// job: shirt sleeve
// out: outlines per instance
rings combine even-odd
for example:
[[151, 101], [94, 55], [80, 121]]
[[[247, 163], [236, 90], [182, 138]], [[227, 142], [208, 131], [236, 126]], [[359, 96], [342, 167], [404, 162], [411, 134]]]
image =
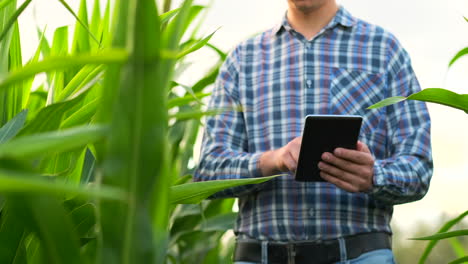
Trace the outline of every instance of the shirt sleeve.
[[[387, 144], [387, 159], [377, 160], [374, 166], [374, 188], [368, 193], [376, 199], [388, 204], [400, 204], [419, 200], [427, 193], [433, 170], [433, 164], [430, 137], [430, 118], [425, 102], [409, 100], [389, 106], [385, 109], [386, 113], [386, 125], [388, 133]], [[413, 71], [409, 57], [405, 50], [399, 45], [397, 41], [393, 40], [390, 45], [388, 59], [388, 96], [406, 96], [420, 91], [420, 86]]]
[[[257, 164], [261, 153], [249, 153], [244, 116], [239, 98], [238, 86], [239, 68], [238, 52], [235, 50], [230, 54], [221, 68], [212, 93], [209, 108], [215, 110], [221, 110], [221, 113], [216, 115], [207, 117], [199, 165], [196, 170], [194, 176], [194, 181], [224, 180], [229, 179], [243, 179], [261, 177], [261, 173]], [[255, 185], [246, 185], [232, 188], [219, 192], [210, 198], [216, 198], [239, 197], [258, 189], [261, 184]]]

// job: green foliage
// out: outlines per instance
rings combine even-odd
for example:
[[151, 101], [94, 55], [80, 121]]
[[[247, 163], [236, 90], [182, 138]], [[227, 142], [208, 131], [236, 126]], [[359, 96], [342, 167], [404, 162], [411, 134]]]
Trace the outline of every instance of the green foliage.
[[[0, 238], [0, 263], [222, 263], [228, 260], [227, 252], [219, 242], [226, 230], [232, 228], [236, 214], [232, 212], [233, 200], [203, 200], [217, 191], [238, 185], [259, 183], [272, 178], [202, 183], [190, 183], [192, 155], [202, 116], [218, 113], [223, 110], [205, 111], [201, 99], [210, 94], [203, 90], [213, 83], [226, 54], [208, 43], [215, 32], [199, 39], [195, 30], [188, 31], [205, 8], [187, 0], [178, 8], [160, 15], [154, 0], [118, 0], [112, 5], [106, 0], [106, 8], [101, 15], [100, 0], [95, 0], [88, 15], [88, 1], [82, 0], [78, 11], [73, 10], [65, 0], [58, 0], [67, 12], [77, 20], [73, 28], [67, 26], [56, 29], [52, 40], [45, 39], [45, 29], [37, 29], [40, 41], [33, 57], [23, 66], [17, 19], [32, 0], [25, 1], [16, 9], [17, 0], [2, 0], [0, 4]], [[192, 85], [183, 85], [175, 81], [177, 69], [185, 64], [184, 59], [192, 53], [204, 47], [213, 49], [220, 59], [208, 72]], [[46, 73], [47, 78], [36, 85], [33, 78], [40, 73]], [[199, 203], [199, 205], [183, 205], [179, 203]]]

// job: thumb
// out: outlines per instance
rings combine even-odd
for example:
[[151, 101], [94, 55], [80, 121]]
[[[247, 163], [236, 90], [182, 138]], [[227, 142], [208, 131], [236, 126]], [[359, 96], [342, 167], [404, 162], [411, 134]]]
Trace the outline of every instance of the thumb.
[[357, 146], [357, 150], [363, 152], [367, 153], [371, 153], [371, 152], [367, 145], [364, 143], [360, 141], [358, 141]]

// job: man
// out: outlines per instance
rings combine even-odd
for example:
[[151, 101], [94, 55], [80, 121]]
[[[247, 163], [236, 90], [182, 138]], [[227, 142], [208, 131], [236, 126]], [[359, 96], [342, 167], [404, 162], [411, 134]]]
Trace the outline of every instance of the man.
[[[367, 107], [389, 96], [405, 96], [420, 90], [408, 56], [395, 37], [381, 28], [355, 18], [333, 0], [288, 0], [288, 12], [280, 25], [242, 43], [231, 53], [221, 70], [212, 97], [210, 107], [235, 109], [207, 119], [201, 160], [195, 176], [198, 181], [251, 178], [280, 174], [284, 175], [262, 184], [232, 188], [218, 193], [214, 197], [239, 197], [239, 216], [234, 230], [237, 238], [234, 262], [243, 263], [351, 263], [394, 263], [391, 247], [391, 233], [390, 222], [394, 205], [421, 199], [427, 191], [432, 173], [432, 162], [430, 142], [430, 118], [423, 102], [409, 101], [376, 110], [366, 110]], [[364, 116], [357, 151], [339, 148], [330, 153], [324, 153], [319, 164], [320, 174], [326, 182], [296, 182], [293, 177], [297, 164], [304, 118], [309, 114], [351, 114]]]

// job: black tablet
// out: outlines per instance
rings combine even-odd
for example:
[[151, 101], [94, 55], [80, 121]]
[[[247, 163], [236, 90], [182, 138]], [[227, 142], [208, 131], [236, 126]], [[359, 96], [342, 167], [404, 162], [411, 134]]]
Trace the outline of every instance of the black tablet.
[[362, 117], [355, 115], [308, 115], [305, 121], [300, 152], [298, 160], [298, 164], [295, 175], [295, 181], [325, 181], [319, 176], [318, 162], [321, 161], [321, 157], [324, 152], [333, 152], [334, 149], [340, 147], [350, 149], [356, 149], [362, 121]]

